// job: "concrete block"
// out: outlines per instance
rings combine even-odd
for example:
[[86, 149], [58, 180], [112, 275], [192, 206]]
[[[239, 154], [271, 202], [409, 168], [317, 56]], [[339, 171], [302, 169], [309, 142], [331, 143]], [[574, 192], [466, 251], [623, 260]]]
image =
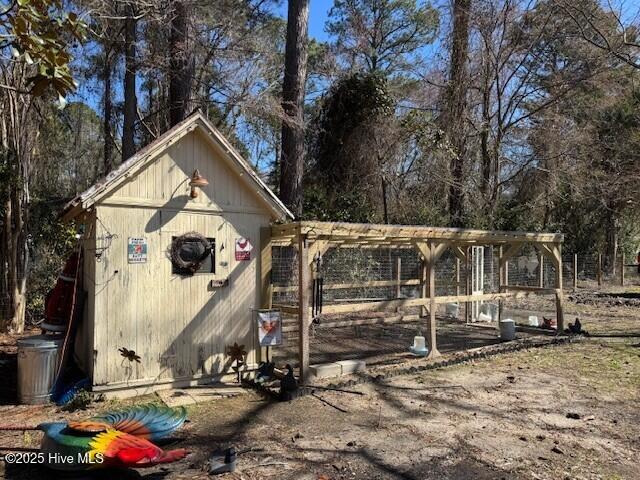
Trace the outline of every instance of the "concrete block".
[[363, 360], [344, 360], [336, 362], [336, 363], [341, 366], [342, 371], [342, 375], [347, 375], [366, 370], [366, 362]]
[[310, 365], [309, 370], [309, 380], [320, 379], [332, 377], [339, 377], [342, 373], [342, 366], [337, 363], [328, 363], [322, 364]]

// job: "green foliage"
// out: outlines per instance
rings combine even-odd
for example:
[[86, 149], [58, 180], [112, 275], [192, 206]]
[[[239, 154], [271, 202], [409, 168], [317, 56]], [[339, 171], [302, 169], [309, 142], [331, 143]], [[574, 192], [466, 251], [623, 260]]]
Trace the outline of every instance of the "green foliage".
[[311, 219], [315, 220], [326, 221], [354, 222], [358, 223], [379, 222], [380, 218], [372, 208], [367, 198], [357, 191], [350, 190], [346, 191], [340, 190], [333, 192], [333, 194], [328, 194], [326, 190], [320, 186], [312, 185], [305, 188], [303, 202], [303, 219], [307, 220]]
[[377, 216], [372, 197], [379, 191], [381, 183], [379, 159], [375, 143], [371, 141], [375, 131], [388, 119], [393, 116], [394, 102], [388, 91], [388, 83], [383, 74], [375, 72], [366, 74], [353, 74], [336, 82], [321, 102], [313, 138], [312, 161], [311, 169], [313, 173], [309, 178], [305, 202], [309, 209], [305, 215], [310, 218], [330, 218], [353, 221], [366, 221]]
[[28, 79], [31, 85], [30, 94], [40, 97], [50, 86], [56, 91], [62, 104], [66, 95], [76, 89], [76, 83], [70, 70], [71, 56], [69, 52], [70, 41], [83, 41], [85, 26], [75, 13], [64, 13], [62, 0], [18, 0], [4, 16], [0, 16], [0, 27], [8, 31], [7, 41], [15, 58], [37, 66], [37, 73]]
[[340, 182], [346, 176], [351, 176], [360, 159], [354, 157], [359, 145], [353, 145], [352, 138], [359, 130], [375, 124], [380, 118], [392, 115], [394, 110], [394, 102], [388, 91], [388, 83], [384, 75], [376, 72], [367, 74], [357, 73], [341, 79], [334, 84], [322, 101], [317, 122], [318, 127], [313, 154], [317, 169], [331, 180]]
[[44, 315], [45, 297], [55, 284], [58, 276], [67, 258], [71, 253], [75, 245], [75, 225], [62, 223], [57, 216], [58, 211], [47, 201], [33, 203], [31, 210], [31, 231], [30, 252], [32, 263], [27, 290], [27, 323], [34, 323], [40, 321]]
[[93, 400], [93, 396], [92, 393], [86, 390], [82, 389], [75, 393], [74, 397], [61, 409], [67, 412], [73, 412], [81, 410], [86, 410], [91, 404]]
[[34, 169], [30, 181], [31, 192], [34, 197], [43, 199], [47, 198], [62, 201], [71, 197], [89, 187], [98, 177], [102, 160], [103, 141], [101, 119], [92, 108], [81, 102], [71, 102], [62, 111], [46, 104], [41, 107], [41, 117], [38, 141], [38, 146], [35, 150]]

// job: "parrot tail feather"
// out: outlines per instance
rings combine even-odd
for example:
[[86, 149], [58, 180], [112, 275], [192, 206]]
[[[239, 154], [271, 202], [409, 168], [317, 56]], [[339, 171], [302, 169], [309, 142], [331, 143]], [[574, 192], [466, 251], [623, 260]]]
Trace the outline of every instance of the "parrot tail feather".
[[173, 449], [175, 450], [163, 451], [162, 455], [158, 458], [157, 463], [170, 463], [181, 459], [185, 457], [189, 452], [185, 449]]

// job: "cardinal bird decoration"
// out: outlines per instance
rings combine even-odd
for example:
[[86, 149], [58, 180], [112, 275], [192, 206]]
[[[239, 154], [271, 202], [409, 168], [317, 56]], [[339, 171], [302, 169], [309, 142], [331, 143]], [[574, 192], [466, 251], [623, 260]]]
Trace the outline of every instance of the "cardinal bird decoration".
[[[43, 423], [34, 428], [44, 431], [44, 436], [40, 448], [48, 467], [56, 470], [79, 471], [95, 468], [117, 467], [122, 468], [143, 468], [179, 460], [185, 457], [187, 453], [186, 449], [163, 450], [151, 442], [166, 438], [186, 421], [186, 410], [182, 407], [178, 409], [150, 404], [132, 407], [81, 421]], [[13, 431], [17, 427], [7, 427]]]

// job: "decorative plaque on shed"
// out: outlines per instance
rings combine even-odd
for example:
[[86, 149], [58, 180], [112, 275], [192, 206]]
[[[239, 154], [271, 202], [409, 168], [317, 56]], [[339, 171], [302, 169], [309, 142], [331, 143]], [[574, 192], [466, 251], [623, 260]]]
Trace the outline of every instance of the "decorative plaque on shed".
[[146, 238], [140, 237], [128, 237], [128, 246], [127, 250], [128, 256], [128, 263], [146, 263], [147, 259], [147, 243]]
[[245, 238], [237, 238], [235, 244], [235, 257], [236, 261], [246, 261], [251, 259], [251, 251], [253, 247], [249, 240]]

